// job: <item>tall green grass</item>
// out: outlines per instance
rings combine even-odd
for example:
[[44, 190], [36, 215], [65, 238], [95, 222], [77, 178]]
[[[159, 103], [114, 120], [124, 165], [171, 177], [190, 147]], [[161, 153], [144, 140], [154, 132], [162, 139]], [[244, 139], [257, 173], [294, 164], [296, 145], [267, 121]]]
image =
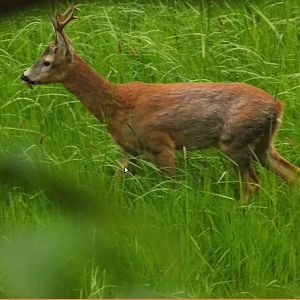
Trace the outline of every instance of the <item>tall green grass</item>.
[[[238, 179], [227, 159], [215, 150], [176, 153], [178, 177], [175, 184], [158, 172], [155, 166], [145, 158], [140, 161], [137, 175], [127, 174], [118, 180], [112, 178], [118, 164], [119, 150], [103, 124], [99, 124], [74, 97], [59, 85], [39, 86], [30, 91], [20, 80], [21, 73], [33, 63], [53, 37], [48, 16], [53, 10], [49, 7], [19, 13], [0, 22], [0, 65], [1, 71], [0, 92], [0, 153], [3, 159], [0, 165], [0, 262], [0, 297], [271, 297], [300, 297], [300, 217], [299, 189], [289, 186], [273, 174], [257, 166], [261, 181], [261, 187], [248, 206], [240, 208], [236, 205]], [[239, 3], [231, 1], [129, 1], [78, 2], [80, 20], [71, 23], [66, 30], [77, 52], [105, 77], [114, 82], [124, 82], [138, 80], [149, 82], [233, 81], [246, 82], [262, 88], [284, 101], [286, 105], [284, 118], [276, 143], [278, 150], [293, 163], [300, 165], [300, 93], [299, 89], [300, 51], [299, 35], [300, 11], [298, 1], [243, 1]]]

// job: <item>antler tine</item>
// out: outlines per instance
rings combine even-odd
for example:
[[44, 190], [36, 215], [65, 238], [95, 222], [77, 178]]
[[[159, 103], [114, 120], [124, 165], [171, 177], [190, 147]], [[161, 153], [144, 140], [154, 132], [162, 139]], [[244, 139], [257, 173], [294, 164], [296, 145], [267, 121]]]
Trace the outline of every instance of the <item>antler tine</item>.
[[64, 18], [68, 15], [68, 14], [72, 12], [72, 14], [75, 10], [75, 5], [73, 4], [71, 5], [70, 5], [66, 11], [63, 13], [59, 15]]
[[74, 16], [74, 13], [76, 8], [74, 4], [73, 4], [62, 14], [60, 14], [56, 12], [56, 18], [55, 16], [56, 22], [56, 30], [60, 32], [62, 32], [63, 29], [71, 20], [78, 19], [78, 17]]

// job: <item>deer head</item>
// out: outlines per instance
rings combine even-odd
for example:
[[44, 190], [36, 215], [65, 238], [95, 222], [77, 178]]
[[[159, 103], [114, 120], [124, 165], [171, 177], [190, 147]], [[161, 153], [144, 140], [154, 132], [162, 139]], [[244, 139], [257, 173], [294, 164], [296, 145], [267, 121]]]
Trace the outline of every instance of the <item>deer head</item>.
[[66, 25], [72, 20], [77, 18], [74, 16], [75, 6], [71, 5], [62, 15], [56, 12], [55, 16], [50, 18], [52, 23], [55, 34], [55, 40], [51, 42], [41, 56], [21, 77], [22, 80], [30, 84], [44, 84], [49, 83], [62, 82], [66, 76], [69, 68], [68, 68], [72, 63], [73, 55], [73, 51], [70, 39], [63, 30]]

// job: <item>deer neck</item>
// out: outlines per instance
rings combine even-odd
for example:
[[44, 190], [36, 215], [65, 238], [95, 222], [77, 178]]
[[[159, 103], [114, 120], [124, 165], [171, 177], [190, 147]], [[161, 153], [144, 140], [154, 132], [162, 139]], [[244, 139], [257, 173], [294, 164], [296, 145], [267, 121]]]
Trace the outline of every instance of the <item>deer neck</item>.
[[113, 84], [103, 78], [97, 74], [95, 70], [88, 65], [78, 54], [74, 54], [73, 59], [73, 63], [71, 68], [67, 75], [65, 80], [62, 82], [67, 89], [72, 93], [76, 95], [77, 97], [87, 108], [96, 118], [102, 122], [107, 122], [112, 112], [113, 100]]

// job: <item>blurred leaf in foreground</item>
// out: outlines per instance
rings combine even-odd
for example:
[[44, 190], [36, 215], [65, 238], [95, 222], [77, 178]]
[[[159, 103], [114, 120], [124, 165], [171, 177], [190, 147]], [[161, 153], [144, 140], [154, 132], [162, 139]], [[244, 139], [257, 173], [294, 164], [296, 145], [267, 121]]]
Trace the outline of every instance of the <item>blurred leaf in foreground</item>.
[[[151, 223], [151, 216], [144, 215], [140, 217], [121, 207], [118, 203], [118, 192], [112, 190], [111, 186], [103, 182], [94, 187], [87, 189], [77, 186], [69, 176], [57, 175], [54, 169], [46, 169], [35, 163], [27, 161], [16, 156], [0, 160], [0, 186], [19, 186], [27, 191], [38, 190], [44, 193], [57, 208], [54, 218], [59, 220], [59, 227], [55, 222], [47, 224], [45, 228], [36, 228], [26, 229], [16, 226], [13, 231], [3, 231], [0, 241], [0, 261], [1, 269], [0, 286], [3, 297], [34, 297], [61, 298], [78, 297], [79, 293], [78, 287], [82, 285], [84, 268], [90, 263], [106, 270], [119, 285], [119, 295], [126, 296], [139, 295], [148, 296], [154, 294], [148, 289], [143, 275], [138, 272], [137, 266], [142, 265], [143, 255], [152, 256], [157, 263], [158, 277], [162, 277], [158, 270], [162, 267], [165, 271], [171, 266], [180, 261], [172, 230], [162, 228], [158, 231]], [[132, 244], [133, 252], [123, 251], [120, 246], [122, 242]], [[176, 280], [177, 272], [172, 270], [169, 280]]]

